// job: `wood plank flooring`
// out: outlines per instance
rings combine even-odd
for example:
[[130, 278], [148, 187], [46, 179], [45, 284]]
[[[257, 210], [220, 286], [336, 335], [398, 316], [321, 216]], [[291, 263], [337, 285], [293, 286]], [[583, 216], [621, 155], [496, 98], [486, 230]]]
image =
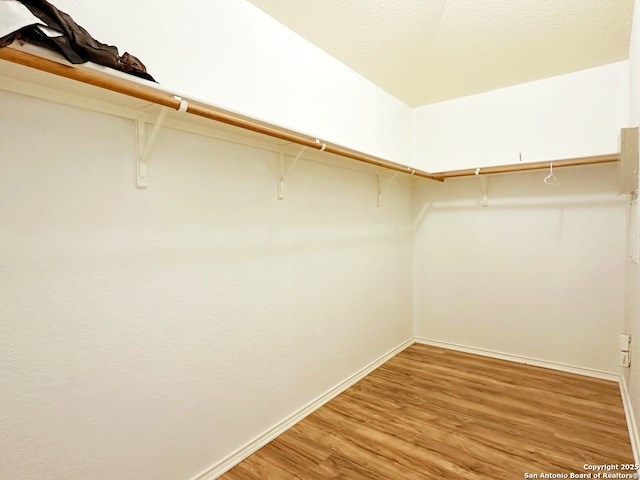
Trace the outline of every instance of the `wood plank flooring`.
[[223, 480], [276, 479], [324, 480], [329, 479], [375, 480], [380, 479], [481, 479], [494, 480], [527, 478], [524, 474], [590, 473], [583, 468], [584, 464], [613, 464], [634, 463], [618, 383], [611, 382], [422, 345], [414, 344], [219, 478]]

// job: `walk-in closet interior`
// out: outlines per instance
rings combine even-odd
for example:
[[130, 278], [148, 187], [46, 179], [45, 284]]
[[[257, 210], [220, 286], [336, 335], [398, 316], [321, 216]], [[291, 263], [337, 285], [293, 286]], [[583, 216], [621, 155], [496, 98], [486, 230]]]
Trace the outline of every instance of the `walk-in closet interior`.
[[119, 49], [118, 69], [93, 61], [74, 63], [65, 49], [79, 41], [79, 29], [61, 32], [34, 10], [35, 1], [0, 0], [0, 478], [8, 480], [159, 480], [377, 478], [543, 478], [540, 474], [603, 474], [596, 466], [616, 464], [606, 472], [633, 475], [640, 461], [640, 234], [638, 200], [638, 127], [640, 123], [640, 7], [631, 0], [531, 2], [452, 0], [408, 1], [223, 0], [179, 2], [50, 0], [62, 12], [89, 36]]

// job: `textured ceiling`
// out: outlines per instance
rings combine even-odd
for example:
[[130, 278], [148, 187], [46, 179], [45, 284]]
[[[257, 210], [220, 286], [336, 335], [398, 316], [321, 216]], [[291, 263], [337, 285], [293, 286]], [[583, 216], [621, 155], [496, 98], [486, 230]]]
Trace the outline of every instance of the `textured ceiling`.
[[248, 0], [254, 5], [402, 101], [414, 107], [607, 64], [627, 59], [633, 6], [633, 0]]

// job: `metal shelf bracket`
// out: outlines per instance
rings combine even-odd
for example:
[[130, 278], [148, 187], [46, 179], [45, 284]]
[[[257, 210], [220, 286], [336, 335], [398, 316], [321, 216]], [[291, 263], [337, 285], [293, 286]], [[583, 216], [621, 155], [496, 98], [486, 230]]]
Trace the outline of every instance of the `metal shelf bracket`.
[[[148, 188], [148, 160], [154, 144], [166, 120], [168, 114], [171, 108], [163, 106], [156, 120], [151, 133], [147, 140], [146, 129], [143, 111], [138, 112], [136, 120], [136, 128], [137, 150], [136, 154], [137, 174], [137, 188], [144, 189]], [[188, 103], [179, 97], [173, 97], [180, 101], [179, 112], [186, 112], [188, 107]]]
[[286, 168], [285, 159], [284, 153], [281, 147], [279, 152], [278, 175], [278, 200], [284, 199], [285, 186], [285, 182], [287, 178], [291, 173], [307, 148], [306, 146], [302, 146], [300, 150], [288, 168]]
[[377, 174], [377, 206], [378, 208], [382, 206], [382, 196], [383, 190], [387, 188], [395, 179], [398, 176], [400, 172], [395, 172], [393, 176], [385, 183], [383, 184], [381, 176]]
[[488, 205], [488, 194], [487, 177], [483, 175], [480, 175], [480, 168], [475, 169], [475, 175], [480, 179], [482, 195], [482, 198], [481, 203], [482, 207], [487, 207]]

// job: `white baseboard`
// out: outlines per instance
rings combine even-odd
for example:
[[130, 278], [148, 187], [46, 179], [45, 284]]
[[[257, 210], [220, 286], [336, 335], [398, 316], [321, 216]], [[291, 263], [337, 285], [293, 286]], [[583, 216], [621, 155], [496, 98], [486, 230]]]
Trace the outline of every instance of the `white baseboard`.
[[255, 452], [335, 397], [353, 385], [394, 356], [414, 343], [415, 339], [411, 338], [377, 359], [299, 410], [294, 413], [267, 431], [192, 479], [193, 480], [213, 480], [227, 471]]
[[474, 354], [529, 365], [535, 366], [571, 373], [617, 382], [619, 383], [620, 379], [620, 375], [616, 373], [555, 362], [500, 352], [474, 347], [420, 337], [414, 337], [417, 344], [418, 343]]
[[625, 377], [621, 375], [620, 378], [620, 386], [622, 399], [626, 417], [634, 458], [634, 462], [636, 465], [640, 464], [640, 435], [633, 410], [630, 396], [626, 382]]

